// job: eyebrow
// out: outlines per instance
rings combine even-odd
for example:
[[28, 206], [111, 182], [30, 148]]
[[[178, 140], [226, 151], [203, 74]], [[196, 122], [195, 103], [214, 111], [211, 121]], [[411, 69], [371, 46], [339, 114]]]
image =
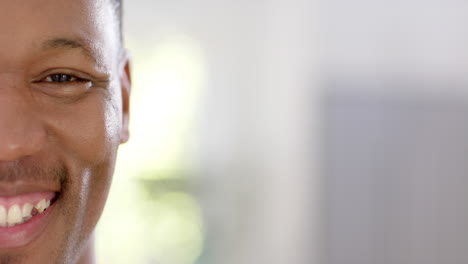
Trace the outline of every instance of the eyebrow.
[[54, 38], [47, 40], [43, 43], [43, 49], [47, 50], [52, 49], [80, 49], [86, 56], [90, 58], [94, 61], [96, 61], [96, 59], [93, 55], [93, 54], [92, 50], [90, 46], [85, 40], [81, 39], [76, 39], [57, 37], [59, 38]]

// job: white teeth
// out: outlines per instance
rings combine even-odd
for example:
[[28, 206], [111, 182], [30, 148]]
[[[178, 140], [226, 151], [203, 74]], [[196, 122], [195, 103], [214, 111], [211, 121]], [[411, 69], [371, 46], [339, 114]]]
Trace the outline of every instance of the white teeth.
[[48, 200], [42, 199], [41, 201], [37, 203], [35, 207], [39, 213], [42, 213], [44, 211], [50, 206], [51, 202], [52, 201]]
[[5, 208], [6, 207], [0, 206], [0, 207], [0, 227], [6, 227], [7, 225], [7, 212]]
[[11, 227], [20, 224], [24, 223], [32, 218], [32, 212], [34, 208], [37, 210], [37, 213], [41, 213], [45, 211], [50, 205], [50, 200], [43, 199], [34, 206], [30, 203], [27, 203], [22, 206], [22, 209], [19, 204], [12, 205], [7, 211], [4, 206], [0, 206], [0, 227]]
[[8, 227], [11, 227], [17, 224], [19, 224], [23, 222], [22, 217], [22, 213], [20, 208], [19, 205], [16, 204], [9, 208], [7, 217]]
[[37, 212], [41, 213], [48, 207], [46, 202], [45, 199], [43, 199], [34, 207], [39, 211]]
[[29, 220], [32, 216], [31, 217], [31, 212], [33, 208], [33, 205], [29, 203], [25, 203], [27, 204], [23, 205], [22, 212], [22, 216], [24, 221], [25, 221]]

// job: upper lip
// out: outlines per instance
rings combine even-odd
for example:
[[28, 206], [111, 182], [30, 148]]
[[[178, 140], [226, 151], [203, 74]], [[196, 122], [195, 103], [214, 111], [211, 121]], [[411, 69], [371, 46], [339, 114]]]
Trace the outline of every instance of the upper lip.
[[41, 192], [60, 192], [60, 187], [59, 183], [47, 182], [41, 182], [33, 181], [35, 182], [19, 181], [13, 182], [0, 182], [0, 197], [8, 197], [15, 196], [23, 194]]

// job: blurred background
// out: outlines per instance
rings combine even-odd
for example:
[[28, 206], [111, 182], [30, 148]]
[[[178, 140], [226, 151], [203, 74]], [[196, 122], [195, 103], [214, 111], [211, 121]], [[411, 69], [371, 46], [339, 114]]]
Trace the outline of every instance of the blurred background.
[[288, 263], [301, 264], [468, 264], [468, 176], [468, 96], [467, 79], [468, 53], [468, 3], [449, 0], [329, 0], [199, 1], [177, 0], [167, 1], [133, 0], [124, 2], [124, 27], [125, 41], [133, 60], [133, 86], [131, 102], [131, 141], [121, 147], [112, 189], [106, 209], [97, 229], [97, 263], [194, 264]]

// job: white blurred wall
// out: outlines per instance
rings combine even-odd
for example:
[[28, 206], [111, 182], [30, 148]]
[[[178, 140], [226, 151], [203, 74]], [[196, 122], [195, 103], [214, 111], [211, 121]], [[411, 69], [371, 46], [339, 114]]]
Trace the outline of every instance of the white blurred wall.
[[409, 264], [468, 263], [468, 211], [465, 205], [468, 197], [466, 190], [468, 169], [466, 165], [468, 100], [467, 93], [468, 40], [467, 21], [468, 4], [461, 1], [421, 0], [391, 1], [374, 1], [360, 0], [352, 1], [332, 0], [322, 2], [321, 22], [322, 50], [322, 65], [327, 77], [327, 95], [323, 105], [325, 159], [324, 184], [326, 264]]
[[206, 90], [202, 118], [200, 150], [202, 185], [200, 191], [207, 218], [207, 263], [319, 263], [320, 243], [318, 235], [318, 199], [320, 191], [315, 164], [316, 138], [315, 129], [318, 106], [316, 71], [314, 59], [316, 55], [314, 1], [263, 1], [237, 2], [233, 5], [218, 2], [216, 11], [211, 12], [224, 14], [205, 26], [214, 30], [207, 38], [209, 63], [211, 78]]
[[374, 1], [366, 0], [347, 1], [343, 0], [187, 1], [140, 1], [125, 2], [127, 36], [143, 48], [151, 47], [173, 35], [191, 39], [200, 51], [204, 77], [194, 133], [198, 145], [191, 153], [195, 171], [193, 186], [200, 200], [205, 219], [205, 249], [198, 263], [284, 263], [371, 264], [468, 263], [466, 224], [468, 213], [465, 207], [466, 143], [466, 82], [468, 31], [468, 4], [461, 1], [423, 0]]

